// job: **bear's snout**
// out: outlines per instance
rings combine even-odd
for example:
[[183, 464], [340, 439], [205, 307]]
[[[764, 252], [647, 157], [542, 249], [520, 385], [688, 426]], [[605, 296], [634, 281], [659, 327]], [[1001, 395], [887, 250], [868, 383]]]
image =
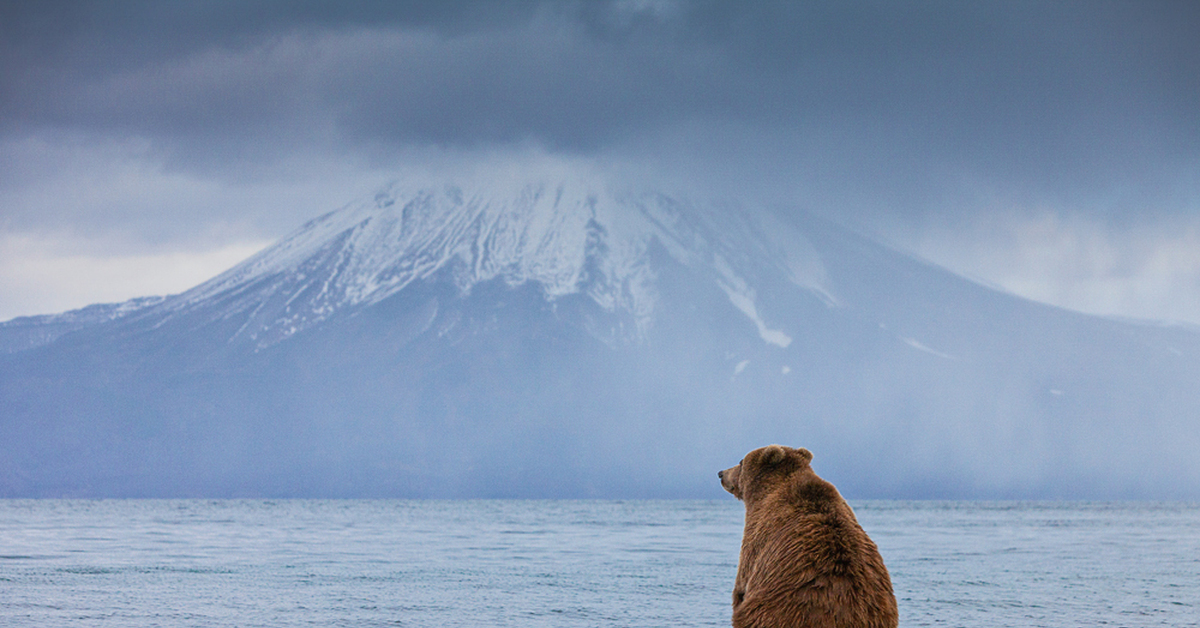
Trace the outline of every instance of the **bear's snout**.
[[739, 466], [735, 467], [719, 471], [717, 475], [723, 488], [740, 499], [741, 495], [737, 488]]

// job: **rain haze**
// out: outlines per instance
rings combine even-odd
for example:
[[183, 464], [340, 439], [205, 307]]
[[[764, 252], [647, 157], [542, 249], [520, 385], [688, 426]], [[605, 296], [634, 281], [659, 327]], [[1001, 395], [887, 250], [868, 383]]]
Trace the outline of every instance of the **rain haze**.
[[0, 408], [0, 496], [722, 497], [712, 473], [770, 441], [810, 447], [849, 496], [909, 498], [1193, 498], [1200, 495], [1200, 434], [1192, 426], [1200, 400], [1200, 42], [1200, 9], [1191, 2], [822, 3], [769, 2], [0, 2]]

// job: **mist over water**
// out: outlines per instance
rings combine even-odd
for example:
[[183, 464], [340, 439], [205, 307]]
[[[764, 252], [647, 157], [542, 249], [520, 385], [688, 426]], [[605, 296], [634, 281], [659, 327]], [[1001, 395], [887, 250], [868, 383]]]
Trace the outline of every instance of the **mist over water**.
[[[134, 628], [165, 625], [275, 627], [320, 625], [399, 626], [727, 626], [742, 525], [742, 504], [731, 498], [714, 501], [398, 501], [0, 500], [0, 624], [13, 627], [114, 626]], [[1196, 626], [1200, 596], [1200, 506], [1191, 504], [1048, 502], [854, 502], [857, 517], [879, 546], [892, 577], [903, 625], [980, 627], [1033, 625], [1054, 628], [1087, 625]]]

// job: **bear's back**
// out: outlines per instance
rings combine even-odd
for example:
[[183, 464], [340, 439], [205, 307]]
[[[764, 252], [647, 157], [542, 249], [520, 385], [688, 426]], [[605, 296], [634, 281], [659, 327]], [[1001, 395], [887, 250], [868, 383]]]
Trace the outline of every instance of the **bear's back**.
[[742, 559], [750, 566], [743, 599], [734, 610], [734, 626], [822, 626], [888, 628], [898, 625], [898, 615], [889, 577], [877, 547], [857, 522], [852, 510], [833, 486], [807, 469], [786, 486], [782, 486], [747, 515], [747, 541]]

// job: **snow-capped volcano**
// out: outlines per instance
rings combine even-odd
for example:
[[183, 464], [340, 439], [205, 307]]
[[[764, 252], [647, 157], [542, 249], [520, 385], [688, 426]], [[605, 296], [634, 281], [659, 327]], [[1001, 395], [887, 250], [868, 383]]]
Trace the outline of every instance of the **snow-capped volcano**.
[[696, 202], [665, 194], [628, 194], [584, 183], [534, 183], [496, 187], [397, 185], [318, 218], [236, 267], [182, 294], [0, 324], [0, 495], [564, 496], [720, 496], [713, 473], [752, 448], [773, 442], [810, 447], [818, 466], [852, 497], [1200, 497], [1200, 433], [1192, 424], [1200, 409], [1200, 334], [1196, 330], [1084, 316], [999, 293], [807, 214]]
[[791, 337], [765, 323], [758, 314], [751, 277], [764, 271], [781, 273], [797, 286], [829, 297], [824, 267], [803, 234], [761, 214], [699, 207], [659, 194], [619, 195], [568, 184], [524, 186], [507, 197], [486, 196], [449, 185], [434, 189], [412, 189], [396, 184], [374, 196], [320, 217], [240, 265], [171, 301], [165, 309], [181, 312], [204, 306], [221, 295], [238, 294], [238, 298], [222, 306], [221, 316], [253, 312], [237, 333], [264, 347], [342, 313], [382, 301], [415, 282], [446, 271], [463, 294], [479, 283], [498, 279], [511, 286], [534, 283], [548, 300], [583, 293], [608, 312], [620, 312], [633, 318], [632, 334], [643, 335], [653, 319], [656, 297], [654, 270], [649, 262], [649, 249], [659, 245], [675, 262], [704, 271], [728, 294], [730, 301], [754, 323], [765, 341], [786, 347]]

